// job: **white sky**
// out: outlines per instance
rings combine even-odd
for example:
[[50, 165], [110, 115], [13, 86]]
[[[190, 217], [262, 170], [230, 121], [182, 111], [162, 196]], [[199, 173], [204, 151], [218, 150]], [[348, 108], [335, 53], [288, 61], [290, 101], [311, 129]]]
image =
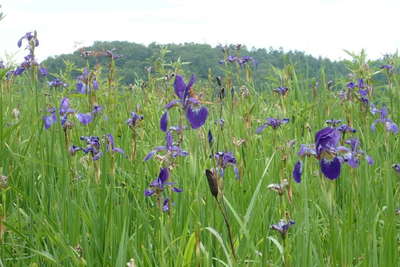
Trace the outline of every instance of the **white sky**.
[[146, 44], [153, 42], [162, 43], [175, 43], [192, 42], [207, 43], [212, 45], [236, 43], [244, 44], [249, 48], [277, 48], [282, 47], [286, 50], [299, 50], [315, 56], [321, 56], [333, 59], [347, 58], [342, 49], [358, 52], [365, 47], [370, 58], [377, 58], [387, 53], [394, 53], [400, 46], [399, 22], [400, 0], [257, 0], [108, 0], [0, 0], [6, 18], [0, 22], [0, 58], [5, 59], [7, 53], [17, 60], [26, 53], [16, 45], [18, 39], [28, 31], [37, 30], [40, 43], [37, 53], [40, 61], [48, 56], [72, 52], [79, 46], [92, 44], [96, 40], [102, 41], [123, 40]]

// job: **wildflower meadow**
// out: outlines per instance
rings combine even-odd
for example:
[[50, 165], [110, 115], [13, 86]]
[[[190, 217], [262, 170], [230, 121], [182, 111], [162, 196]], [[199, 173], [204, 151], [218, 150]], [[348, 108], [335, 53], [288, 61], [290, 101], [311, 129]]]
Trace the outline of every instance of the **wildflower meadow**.
[[[81, 68], [67, 61], [65, 71], [53, 73], [37, 60], [35, 54], [40, 47], [40, 33], [28, 32], [15, 41], [16, 46], [26, 48], [25, 60], [16, 64], [0, 61], [0, 266], [363, 266], [400, 266], [400, 143], [399, 133], [400, 113], [400, 58], [396, 55], [386, 56], [380, 66], [372, 66], [364, 51], [352, 55], [346, 63], [348, 75], [328, 79], [330, 74], [321, 69], [317, 78], [298, 74], [294, 65], [289, 62], [266, 77], [256, 77], [257, 58], [241, 54], [241, 45], [220, 48], [220, 61], [215, 63], [223, 75], [216, 75], [210, 70], [207, 78], [188, 71], [188, 63], [177, 58], [171, 62], [160, 56], [149, 63], [146, 76], [129, 85], [122, 83], [118, 75], [118, 62], [125, 56], [117, 50], [80, 50], [81, 58], [87, 63]], [[93, 58], [106, 60], [107, 64], [89, 64]]]

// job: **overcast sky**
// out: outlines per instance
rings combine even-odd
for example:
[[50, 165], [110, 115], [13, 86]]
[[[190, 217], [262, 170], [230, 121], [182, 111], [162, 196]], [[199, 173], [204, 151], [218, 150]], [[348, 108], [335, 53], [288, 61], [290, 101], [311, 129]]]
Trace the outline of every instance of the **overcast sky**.
[[0, 23], [0, 58], [4, 58], [8, 53], [18, 60], [25, 52], [16, 45], [18, 39], [28, 31], [37, 30], [40, 46], [37, 50], [38, 57], [42, 60], [48, 56], [72, 52], [78, 47], [91, 44], [96, 40], [106, 41], [123, 40], [146, 44], [153, 42], [162, 43], [177, 43], [190, 42], [207, 43], [212, 45], [236, 43], [244, 44], [249, 48], [276, 48], [283, 47], [285, 51], [298, 50], [317, 56], [339, 59], [348, 58], [342, 49], [358, 52], [365, 47], [370, 58], [377, 58], [396, 51], [400, 45], [399, 22], [400, 0], [257, 0], [116, 0], [0, 0], [6, 18]]

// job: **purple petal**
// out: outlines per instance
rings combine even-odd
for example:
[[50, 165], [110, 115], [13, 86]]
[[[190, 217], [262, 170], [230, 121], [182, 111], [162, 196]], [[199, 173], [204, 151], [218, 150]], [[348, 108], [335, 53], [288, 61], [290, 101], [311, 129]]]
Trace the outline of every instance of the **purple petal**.
[[373, 165], [374, 163], [374, 161], [372, 157], [368, 155], [366, 155], [365, 158], [367, 162], [369, 165]]
[[150, 196], [154, 194], [156, 192], [150, 189], [146, 189], [144, 192], [145, 197], [146, 196]]
[[349, 166], [353, 168], [357, 168], [359, 165], [359, 159], [353, 155], [352, 155], [348, 161], [349, 162], [347, 162]]
[[124, 150], [120, 148], [113, 148], [112, 151], [122, 154], [124, 154]]
[[103, 154], [103, 152], [99, 151], [98, 153], [93, 156], [93, 161], [97, 161], [96, 160], [100, 159]]
[[390, 120], [388, 120], [385, 122], [385, 126], [387, 130], [393, 132], [395, 134], [397, 134], [399, 131], [398, 127], [395, 123]]
[[174, 187], [171, 189], [175, 192], [179, 193], [183, 191], [183, 190], [179, 188]]
[[168, 112], [165, 112], [162, 116], [160, 120], [160, 129], [164, 132], [168, 131], [167, 130], [168, 122]]
[[79, 114], [76, 114], [77, 119], [84, 125], [90, 124], [88, 123], [92, 122], [92, 118], [93, 119], [91, 114], [89, 113], [85, 114], [81, 113], [77, 113]]
[[338, 178], [340, 174], [341, 166], [340, 160], [336, 157], [332, 160], [322, 159], [320, 161], [320, 167], [321, 171], [325, 176], [326, 177], [330, 179], [336, 179]]
[[199, 109], [197, 109], [193, 110], [190, 106], [187, 110], [186, 115], [187, 118], [190, 123], [192, 128], [195, 129], [196, 129], [202, 126], [205, 122], [208, 116], [208, 110], [206, 107], [202, 107]]
[[169, 132], [167, 132], [166, 137], [166, 145], [167, 149], [170, 149], [173, 145], [173, 137], [171, 133]]
[[43, 119], [45, 129], [49, 129], [57, 120], [57, 118], [55, 114], [53, 114], [49, 116], [44, 116]]
[[186, 87], [188, 91], [189, 89], [190, 91], [191, 86], [192, 87], [196, 80], [196, 78], [194, 74], [192, 74], [190, 79], [189, 82]]
[[240, 179], [239, 169], [235, 166], [234, 168], [234, 172], [236, 179]]
[[49, 74], [47, 69], [43, 67], [40, 67], [39, 70], [41, 76], [47, 76]]
[[170, 199], [166, 198], [163, 203], [163, 208], [162, 208], [164, 212], [170, 211], [169, 210], [169, 200]]
[[181, 99], [184, 97], [185, 89], [186, 89], [186, 85], [181, 75], [176, 75], [174, 83], [174, 90], [176, 95]]
[[295, 181], [295, 182], [299, 183], [301, 182], [302, 170], [303, 172], [302, 167], [302, 163], [301, 161], [297, 161], [294, 167], [293, 172], [293, 177]]
[[162, 168], [160, 171], [158, 178], [160, 179], [163, 184], [164, 184], [169, 177], [169, 172], [168, 168]]
[[176, 99], [170, 102], [164, 106], [165, 109], [169, 109], [182, 102], [181, 101], [180, 99]]
[[266, 128], [268, 127], [268, 124], [264, 123], [266, 124], [264, 124], [260, 126], [256, 129], [256, 133], [259, 134]]
[[153, 150], [151, 151], [145, 156], [144, 161], [146, 161], [152, 158], [156, 153], [156, 152], [157, 151]]

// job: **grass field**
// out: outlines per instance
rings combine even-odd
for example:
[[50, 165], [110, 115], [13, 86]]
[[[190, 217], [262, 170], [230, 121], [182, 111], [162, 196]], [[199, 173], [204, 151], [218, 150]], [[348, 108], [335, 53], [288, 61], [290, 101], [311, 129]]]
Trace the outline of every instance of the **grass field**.
[[[128, 87], [120, 85], [112, 56], [108, 67], [89, 68], [80, 78], [70, 72], [54, 75], [69, 85], [51, 86], [46, 82], [53, 79], [40, 77], [39, 66], [32, 64], [20, 75], [5, 75], [10, 69], [1, 69], [0, 124], [1, 225], [0, 244], [0, 266], [313, 266], [398, 266], [400, 255], [400, 218], [395, 211], [400, 207], [399, 194], [400, 173], [393, 164], [400, 163], [400, 146], [394, 123], [399, 122], [400, 102], [399, 77], [396, 57], [390, 63], [393, 68], [371, 69], [361, 53], [349, 63], [350, 78], [340, 77], [332, 83], [326, 80], [322, 69], [320, 77], [298, 77], [292, 64], [278, 70], [261, 85], [253, 84], [252, 63], [227, 62], [221, 65], [225, 75], [217, 80], [212, 74], [180, 92], [176, 80], [179, 74], [187, 84], [191, 76], [179, 62], [171, 64], [158, 63], [144, 80]], [[326, 120], [340, 120], [357, 131], [343, 134], [331, 126], [332, 131], [340, 134], [340, 139], [329, 147], [323, 145], [317, 157], [299, 157], [300, 144], [314, 144], [316, 133], [327, 126]], [[325, 157], [327, 162], [341, 161], [340, 177], [328, 180], [319, 168]], [[359, 138], [359, 149], [341, 155], [340, 146], [351, 147], [344, 142], [350, 138]], [[265, 123], [266, 118], [290, 119], [279, 126], [272, 123], [257, 134], [256, 129]], [[182, 101], [168, 111], [168, 125], [160, 121], [165, 111], [165, 105], [176, 98]], [[303, 164], [300, 184], [293, 179], [293, 168], [300, 159]], [[351, 154], [359, 166], [354, 168], [344, 161]], [[288, 87], [286, 95], [273, 91], [277, 87]], [[199, 107], [207, 108], [208, 116], [196, 114]], [[157, 146], [157, 153], [144, 162], [145, 156]], [[86, 90], [77, 93], [75, 85], [80, 82]], [[28, 45], [35, 49], [34, 39], [26, 38]], [[377, 74], [384, 75], [384, 82], [374, 80]], [[370, 125], [382, 115], [373, 132]], [[167, 133], [173, 137], [173, 143], [165, 141]], [[128, 122], [132, 112], [141, 115]], [[368, 155], [374, 160], [373, 165], [363, 158]], [[192, 120], [188, 120], [188, 109], [194, 112]], [[280, 220], [293, 224], [277, 225]], [[186, 127], [180, 131], [170, 126]], [[86, 140], [82, 136], [100, 137]], [[388, 116], [382, 109], [387, 106]], [[108, 134], [114, 137], [113, 145]], [[165, 182], [165, 172], [170, 174]], [[320, 83], [310, 84], [313, 79]]]

